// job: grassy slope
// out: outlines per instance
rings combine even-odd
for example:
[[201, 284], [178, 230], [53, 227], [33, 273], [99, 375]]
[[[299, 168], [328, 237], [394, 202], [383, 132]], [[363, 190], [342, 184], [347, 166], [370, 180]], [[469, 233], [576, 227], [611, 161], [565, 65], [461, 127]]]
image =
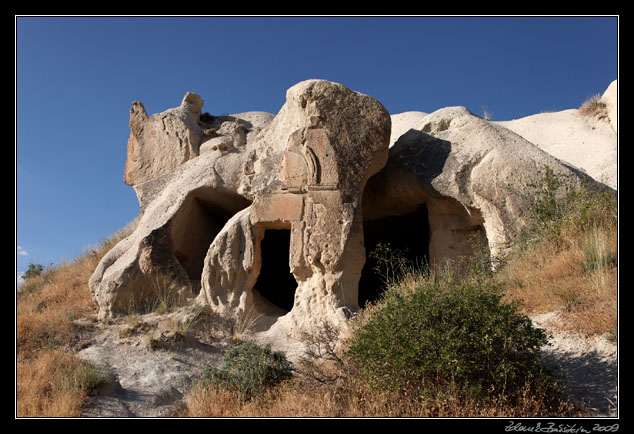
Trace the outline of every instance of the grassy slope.
[[[560, 203], [543, 201], [542, 218], [536, 219], [538, 224], [519, 242], [504, 265], [494, 276], [506, 287], [508, 299], [520, 300], [522, 310], [528, 314], [555, 310], [563, 313], [565, 327], [590, 335], [617, 332], [617, 245], [618, 237], [616, 200], [612, 197], [583, 192]], [[78, 416], [92, 388], [101, 381], [100, 375], [73, 355], [74, 331], [73, 320], [93, 317], [97, 310], [90, 296], [87, 281], [101, 258], [124, 234], [121, 233], [73, 261], [46, 271], [41, 275], [30, 279], [21, 287], [16, 300], [16, 328], [17, 416]], [[350, 416], [459, 416], [466, 417], [489, 416], [540, 416], [544, 410], [544, 403], [535, 395], [527, 395], [524, 400], [511, 406], [506, 403], [493, 401], [485, 405], [458, 394], [428, 397], [424, 402], [397, 397], [388, 392], [378, 393], [370, 391], [366, 385], [353, 376], [318, 385], [294, 380], [273, 388], [263, 397], [245, 403], [229, 392], [211, 387], [196, 386], [186, 398], [187, 407], [183, 416]], [[564, 406], [553, 415], [570, 415], [571, 409]]]
[[28, 279], [19, 289], [16, 300], [16, 357], [17, 417], [78, 417], [90, 390], [103, 380], [98, 372], [72, 354], [76, 331], [73, 321], [93, 317], [97, 310], [92, 300], [88, 286], [88, 280], [101, 258], [125, 233], [121, 232], [103, 243], [97, 248], [69, 262], [47, 270], [38, 276]]

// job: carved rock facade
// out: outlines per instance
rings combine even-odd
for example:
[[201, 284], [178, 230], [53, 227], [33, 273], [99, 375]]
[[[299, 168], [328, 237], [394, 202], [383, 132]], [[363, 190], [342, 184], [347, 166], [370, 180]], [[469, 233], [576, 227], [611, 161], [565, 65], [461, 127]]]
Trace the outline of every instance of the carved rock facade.
[[188, 92], [180, 106], [149, 118], [141, 103], [132, 104], [125, 181], [134, 186], [142, 208], [137, 229], [104, 257], [91, 278], [90, 287], [103, 319], [142, 305], [160, 291], [168, 291], [185, 302], [194, 300], [212, 306], [220, 317], [237, 319], [252, 316], [259, 319], [254, 329], [278, 335], [296, 336], [325, 320], [342, 324], [367, 300], [375, 297], [367, 253], [381, 242], [409, 252], [411, 258], [437, 265], [471, 255], [476, 234], [490, 253], [497, 256], [525, 225], [531, 193], [526, 185], [538, 183], [546, 165], [562, 177], [566, 189], [580, 184], [578, 174], [511, 131], [474, 116], [461, 106], [411, 118], [417, 121], [390, 145], [391, 117], [378, 100], [324, 80], [307, 80], [288, 89], [284, 106], [276, 116], [259, 111], [219, 117], [200, 112], [204, 101], [197, 95]]

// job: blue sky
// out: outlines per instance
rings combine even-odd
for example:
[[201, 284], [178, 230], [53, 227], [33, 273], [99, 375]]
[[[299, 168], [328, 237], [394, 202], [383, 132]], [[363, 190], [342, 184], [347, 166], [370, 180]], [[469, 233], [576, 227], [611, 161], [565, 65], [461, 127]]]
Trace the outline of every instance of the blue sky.
[[257, 110], [277, 113], [285, 101], [285, 91], [295, 83], [311, 78], [329, 79], [376, 98], [393, 114], [414, 110], [428, 112], [459, 104], [482, 116], [485, 107], [495, 121], [515, 119], [544, 111], [577, 108], [590, 95], [602, 93], [618, 74], [618, 18], [612, 17], [110, 17], [15, 17], [16, 161], [16, 272], [23, 272], [30, 262], [49, 265], [76, 258], [86, 247], [97, 244], [133, 220], [139, 211], [135, 191], [123, 182], [130, 105], [136, 100], [142, 101], [150, 115], [179, 105], [186, 91], [197, 92], [206, 101], [203, 110], [215, 115]]

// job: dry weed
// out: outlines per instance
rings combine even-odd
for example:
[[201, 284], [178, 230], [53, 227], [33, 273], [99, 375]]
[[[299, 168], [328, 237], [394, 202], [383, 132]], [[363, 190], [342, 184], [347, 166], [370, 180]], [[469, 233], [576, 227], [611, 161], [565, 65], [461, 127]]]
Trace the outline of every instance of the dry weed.
[[80, 415], [81, 409], [91, 391], [105, 380], [104, 375], [71, 354], [58, 350], [38, 352], [31, 360], [20, 363], [17, 370], [17, 417], [76, 417]]
[[589, 335], [596, 335], [613, 332], [617, 329], [618, 268], [617, 257], [618, 239], [616, 227], [604, 226], [596, 226], [588, 231], [571, 231], [567, 227], [562, 228], [560, 239], [555, 242], [542, 242], [511, 258], [497, 276], [503, 281], [510, 299], [519, 300], [523, 310], [529, 314], [559, 311], [563, 321], [562, 328], [576, 331]]
[[485, 403], [460, 394], [440, 393], [423, 397], [398, 394], [387, 391], [371, 391], [368, 385], [354, 378], [350, 378], [345, 381], [319, 385], [316, 389], [305, 385], [301, 380], [294, 380], [282, 383], [268, 391], [265, 395], [249, 401], [242, 401], [236, 394], [211, 386], [195, 385], [186, 398], [186, 408], [182, 416], [191, 417], [319, 417], [331, 418], [344, 417], [350, 418], [371, 417], [567, 417], [579, 414], [579, 410], [565, 400], [552, 406], [549, 397], [535, 395], [527, 391], [522, 399], [512, 405], [502, 400], [495, 400]]
[[597, 117], [599, 119], [607, 119], [607, 107], [605, 103], [601, 101], [601, 94], [596, 94], [586, 99], [579, 109], [579, 113], [583, 116], [593, 117]]
[[89, 250], [73, 261], [64, 263], [28, 280], [16, 295], [16, 366], [17, 388], [17, 415], [29, 417], [50, 417], [77, 416], [94, 379], [88, 366], [63, 350], [71, 345], [74, 335], [73, 320], [89, 317], [97, 312], [88, 285], [89, 278], [103, 255], [113, 247], [116, 242], [126, 236], [127, 231], [122, 231], [104, 242], [97, 248]]

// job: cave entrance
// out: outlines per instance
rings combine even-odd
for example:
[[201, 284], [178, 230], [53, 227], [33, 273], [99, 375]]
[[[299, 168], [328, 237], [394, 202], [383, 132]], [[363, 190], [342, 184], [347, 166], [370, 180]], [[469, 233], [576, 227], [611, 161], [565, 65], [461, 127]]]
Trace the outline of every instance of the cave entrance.
[[385, 279], [395, 271], [398, 263], [405, 261], [408, 265], [421, 266], [429, 264], [429, 248], [430, 234], [428, 212], [426, 204], [422, 204], [414, 211], [404, 215], [383, 217], [378, 219], [364, 221], [364, 240], [366, 252], [366, 260], [359, 283], [359, 304], [362, 308], [369, 302], [376, 301], [385, 290]]
[[260, 294], [264, 298], [276, 306], [287, 312], [293, 308], [295, 292], [298, 284], [290, 270], [289, 262], [290, 240], [290, 229], [266, 229], [263, 238], [260, 243], [261, 265], [260, 271], [254, 287]]
[[233, 215], [250, 204], [246, 199], [217, 193], [211, 197], [208, 191], [202, 189], [189, 195], [173, 218], [171, 224], [171, 232], [174, 254], [176, 258], [186, 272], [196, 292], [199, 285], [206, 255], [210, 245], [218, 233]]

